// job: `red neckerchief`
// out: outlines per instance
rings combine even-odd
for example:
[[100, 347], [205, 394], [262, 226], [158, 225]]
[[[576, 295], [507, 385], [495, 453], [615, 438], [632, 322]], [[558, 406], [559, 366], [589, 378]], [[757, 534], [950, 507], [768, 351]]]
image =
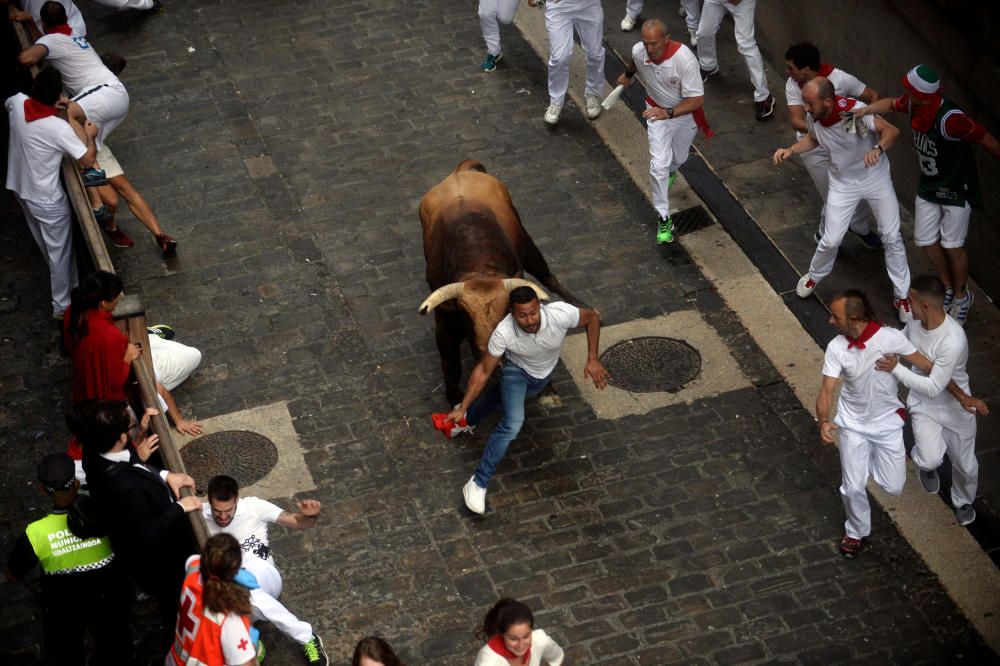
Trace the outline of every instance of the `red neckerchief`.
[[[697, 127], [702, 131], [706, 139], [710, 139], [716, 135], [709, 125], [703, 108], [692, 112], [692, 115]], [[663, 54], [659, 58], [653, 59], [647, 58], [647, 63], [661, 64], [674, 55], [679, 49], [682, 43], [672, 40], [665, 47]], [[651, 97], [647, 95], [646, 100], [651, 106], [661, 108]]]
[[[821, 63], [817, 72], [817, 76], [821, 76], [828, 79], [830, 75], [834, 69], [834, 66], [826, 63]], [[795, 81], [800, 89], [804, 87], [804, 85], [809, 81], [802, 81], [804, 82]]]
[[929, 102], [929, 104], [917, 105], [910, 102], [911, 122], [912, 129], [926, 133], [932, 126], [943, 100], [940, 91], [933, 93], [923, 93], [912, 87], [906, 75], [903, 75], [903, 84], [910, 97]]
[[828, 116], [818, 122], [825, 127], [830, 127], [840, 121], [843, 113], [848, 111], [854, 107], [858, 100], [836, 96], [835, 95], [833, 108]]
[[47, 105], [30, 97], [24, 101], [24, 111], [25, 121], [30, 123], [36, 120], [56, 115], [59, 111], [53, 106]]
[[67, 24], [63, 24], [46, 28], [46, 34], [56, 34], [54, 33], [62, 34], [67, 36], [71, 36], [72, 32], [72, 28]]
[[[488, 641], [487, 645], [497, 654], [507, 659], [517, 659], [519, 657], [508, 649], [505, 645], [502, 634], [497, 634]], [[520, 658], [522, 664], [528, 664], [530, 657], [530, 647]]]
[[848, 341], [848, 350], [855, 347], [862, 350], [866, 348], [865, 343], [875, 335], [881, 328], [882, 324], [871, 319], [868, 323], [862, 333], [856, 338], [849, 336], [845, 336]]

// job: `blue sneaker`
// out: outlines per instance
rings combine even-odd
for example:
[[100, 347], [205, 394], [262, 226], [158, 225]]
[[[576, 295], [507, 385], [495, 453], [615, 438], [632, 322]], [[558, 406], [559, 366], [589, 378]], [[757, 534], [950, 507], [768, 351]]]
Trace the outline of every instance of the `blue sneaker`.
[[947, 313], [950, 309], [954, 301], [954, 289], [950, 287], [945, 289], [945, 295], [943, 303], [943, 308]]
[[870, 231], [865, 234], [861, 234], [851, 230], [851, 233], [855, 235], [866, 248], [873, 250], [877, 250], [882, 249], [882, 242], [880, 237], [875, 231]]
[[965, 298], [961, 299], [954, 299], [949, 312], [948, 312], [959, 325], [965, 326], [968, 314], [974, 301], [974, 296], [972, 291], [967, 288]]
[[502, 59], [503, 55], [502, 52], [495, 56], [488, 53], [487, 54], [481, 66], [483, 72], [487, 72], [487, 73], [495, 71], [497, 63]]
[[83, 183], [85, 187], [96, 187], [106, 185], [109, 181], [104, 170], [96, 169], [90, 166], [81, 172]]

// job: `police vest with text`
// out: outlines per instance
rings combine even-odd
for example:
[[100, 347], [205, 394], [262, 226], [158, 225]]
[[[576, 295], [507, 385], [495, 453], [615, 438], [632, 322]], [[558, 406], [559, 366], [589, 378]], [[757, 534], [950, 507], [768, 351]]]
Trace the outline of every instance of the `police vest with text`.
[[107, 537], [82, 539], [74, 535], [67, 526], [67, 513], [58, 511], [28, 525], [26, 535], [45, 575], [56, 575], [78, 573], [100, 569], [110, 564], [114, 556]]

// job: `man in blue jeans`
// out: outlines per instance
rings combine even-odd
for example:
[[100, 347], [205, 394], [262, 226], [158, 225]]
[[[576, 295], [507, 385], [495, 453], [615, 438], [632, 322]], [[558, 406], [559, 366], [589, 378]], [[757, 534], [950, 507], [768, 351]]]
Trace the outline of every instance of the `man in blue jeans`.
[[[510, 313], [500, 323], [490, 337], [487, 354], [482, 357], [471, 373], [464, 399], [446, 418], [447, 422], [461, 425], [464, 418], [470, 429], [498, 408], [503, 408], [501, 419], [486, 444], [482, 458], [473, 476], [462, 489], [466, 505], [473, 513], [484, 514], [487, 485], [509, 445], [518, 434], [523, 423], [525, 399], [537, 395], [549, 384], [551, 374], [559, 359], [561, 347], [569, 328], [587, 327], [588, 356], [583, 375], [591, 378], [598, 389], [605, 389], [610, 376], [598, 359], [600, 320], [596, 311], [560, 302], [542, 305], [531, 287], [519, 287], [509, 292]], [[507, 361], [502, 369], [500, 382], [478, 399], [490, 376], [505, 355]], [[463, 430], [457, 427], [449, 430], [454, 434]]]

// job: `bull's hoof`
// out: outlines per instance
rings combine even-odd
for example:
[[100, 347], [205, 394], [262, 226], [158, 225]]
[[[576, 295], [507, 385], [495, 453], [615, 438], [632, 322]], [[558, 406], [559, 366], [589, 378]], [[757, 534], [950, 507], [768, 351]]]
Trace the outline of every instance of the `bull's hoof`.
[[464, 392], [457, 388], [455, 389], [446, 389], [446, 398], [449, 408], [453, 409], [455, 406], [460, 405], [464, 397]]

